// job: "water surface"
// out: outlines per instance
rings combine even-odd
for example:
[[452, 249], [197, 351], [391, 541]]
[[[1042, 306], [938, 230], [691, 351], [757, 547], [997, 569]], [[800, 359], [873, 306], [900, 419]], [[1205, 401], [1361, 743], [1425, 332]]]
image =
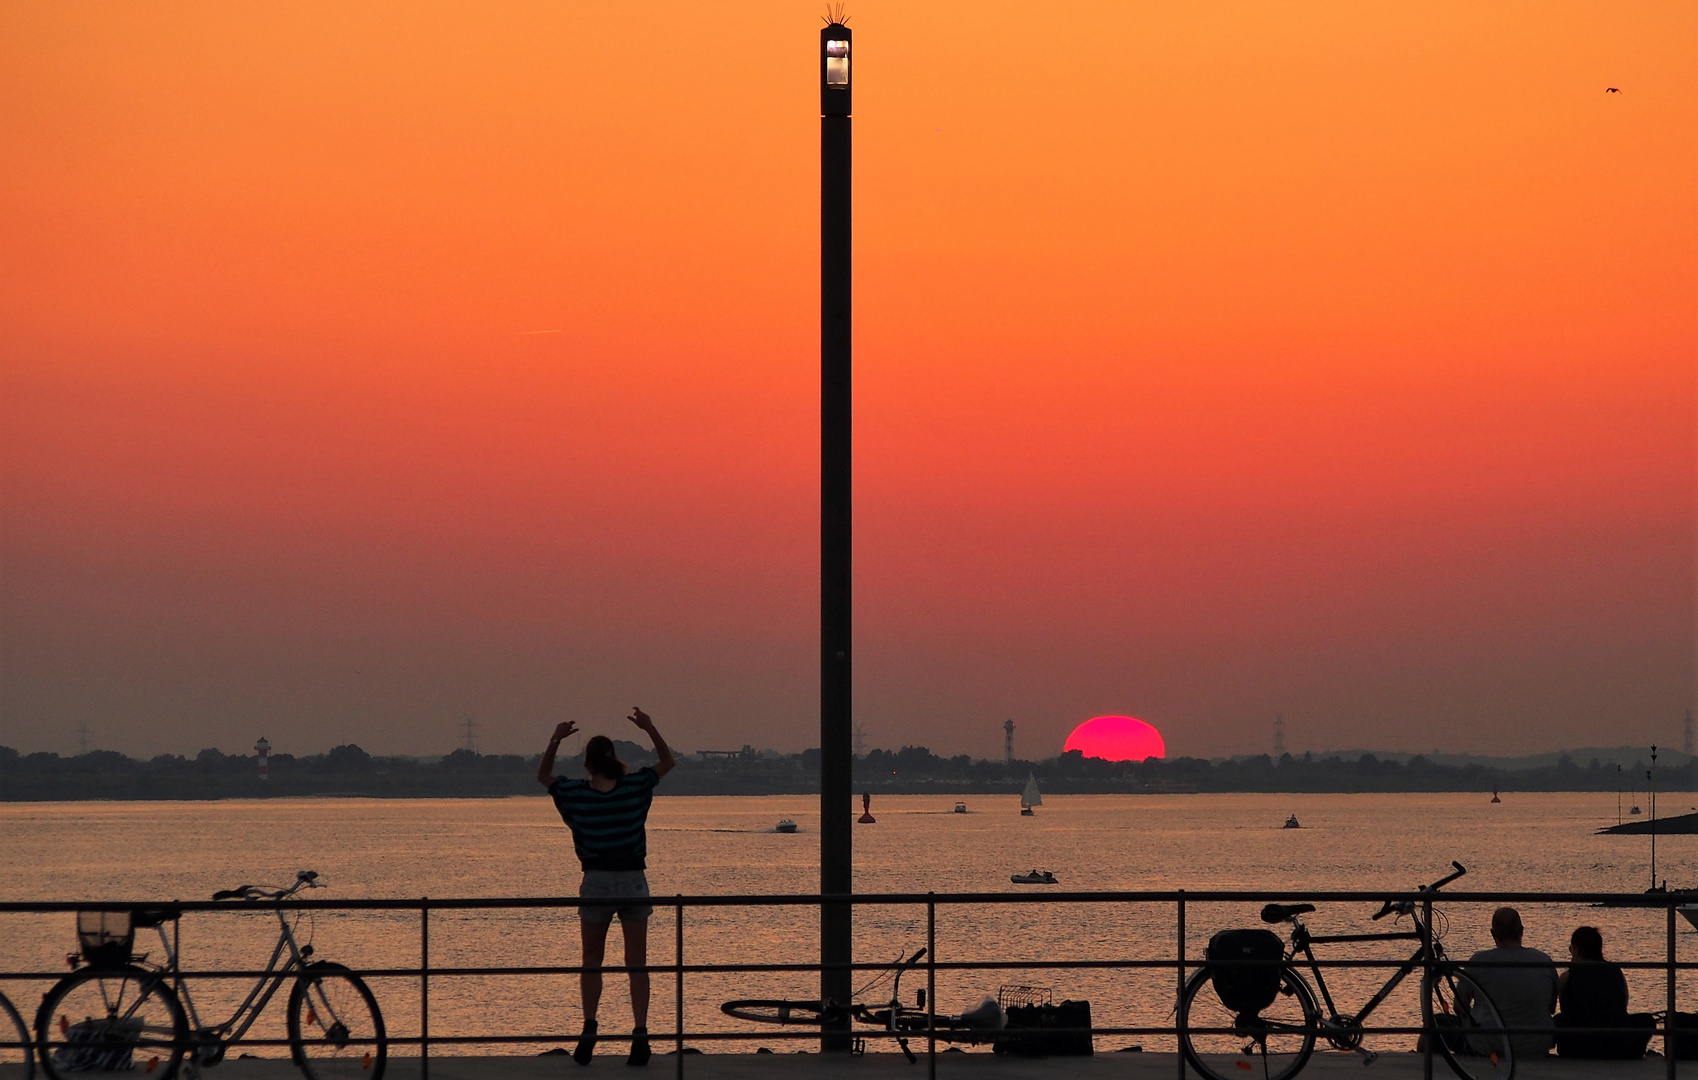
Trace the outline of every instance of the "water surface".
[[[1470, 867], [1465, 886], [1485, 890], [1640, 890], [1649, 882], [1648, 838], [1597, 836], [1594, 830], [1617, 820], [1614, 794], [1512, 794], [1497, 806], [1476, 794], [1057, 796], [1023, 819], [1012, 796], [967, 797], [968, 814], [954, 814], [952, 797], [889, 796], [874, 803], [877, 824], [855, 826], [856, 887], [867, 892], [1014, 890], [1009, 873], [1046, 867], [1070, 890], [1205, 889], [1405, 889], [1443, 875], [1453, 858]], [[330, 886], [313, 897], [467, 897], [571, 895], [579, 877], [567, 832], [546, 797], [481, 800], [285, 800], [228, 802], [0, 804], [0, 900], [196, 900], [241, 883], [281, 884], [310, 867]], [[657, 797], [650, 821], [650, 882], [655, 895], [809, 892], [817, 888], [818, 804], [814, 797]], [[1171, 958], [1176, 947], [1173, 905], [1045, 905], [939, 909], [936, 956], [946, 961]], [[574, 1033], [581, 1022], [575, 983], [565, 977], [439, 977], [431, 986], [431, 1034]], [[1175, 974], [1170, 971], [940, 972], [939, 1008], [959, 1012], [1006, 982], [1052, 986], [1055, 998], [1088, 998], [1098, 1025], [1169, 1024]], [[579, 926], [573, 912], [481, 911], [431, 915], [432, 962], [449, 966], [575, 964]], [[686, 913], [687, 962], [804, 962], [817, 957], [817, 921], [807, 909], [724, 909]], [[323, 914], [302, 923], [319, 956], [360, 968], [417, 965], [421, 938], [416, 913]], [[1563, 959], [1568, 931], [1582, 921], [1601, 926], [1611, 959], [1661, 959], [1666, 939], [1662, 913], [1527, 906], [1528, 943]], [[182, 921], [185, 964], [206, 970], [260, 966], [277, 930], [270, 914], [196, 914]], [[738, 1028], [717, 1009], [727, 997], [816, 996], [817, 976], [705, 974], [689, 977], [685, 996], [690, 1027]], [[53, 970], [75, 946], [70, 916], [0, 916], [0, 971]], [[857, 959], [885, 962], [926, 943], [925, 910], [920, 907], [863, 909], [856, 920]], [[1187, 949], [1195, 957], [1216, 928], [1255, 924], [1255, 905], [1189, 905]], [[392, 1034], [413, 1035], [420, 1028], [417, 979], [374, 980]], [[1462, 956], [1488, 945], [1488, 909], [1449, 905], [1446, 946]], [[1661, 837], [1659, 874], [1678, 884], [1698, 883], [1698, 837]], [[1367, 930], [1373, 905], [1327, 905], [1309, 920], [1317, 932]], [[651, 923], [654, 962], [673, 960], [674, 914], [662, 906]], [[1659, 1008], [1666, 992], [1658, 973], [1631, 972], [1635, 1008]], [[206, 1018], [228, 1011], [238, 987], [218, 982], [196, 994]], [[622, 987], [610, 980], [602, 1028], [619, 1031], [630, 1022]], [[670, 976], [656, 977], [653, 1027], [670, 1027], [675, 1007]], [[1413, 988], [1400, 991], [1378, 1016], [1388, 1023], [1414, 1023]], [[1370, 996], [1365, 974], [1340, 973], [1333, 988], [1352, 1005]], [[6, 991], [29, 1015], [44, 985], [11, 984]], [[281, 1031], [277, 1004], [259, 1031]], [[780, 818], [795, 819], [799, 833], [775, 833]], [[1294, 811], [1304, 828], [1279, 827]], [[1367, 946], [1350, 956], [1388, 955]]]

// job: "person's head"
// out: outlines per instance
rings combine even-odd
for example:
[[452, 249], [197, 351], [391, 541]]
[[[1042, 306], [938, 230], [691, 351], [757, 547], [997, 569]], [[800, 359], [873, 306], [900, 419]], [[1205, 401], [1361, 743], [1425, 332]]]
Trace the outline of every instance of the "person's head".
[[599, 735], [589, 739], [585, 746], [584, 764], [587, 771], [593, 775], [617, 780], [627, 774], [627, 766], [619, 760], [612, 739]]
[[1575, 960], [1586, 961], [1603, 961], [1603, 946], [1601, 934], [1598, 928], [1591, 926], [1579, 926], [1572, 932], [1570, 942], [1570, 953]]
[[1519, 947], [1522, 942], [1524, 931], [1520, 915], [1516, 909], [1507, 906], [1495, 909], [1491, 922], [1491, 934], [1497, 945]]

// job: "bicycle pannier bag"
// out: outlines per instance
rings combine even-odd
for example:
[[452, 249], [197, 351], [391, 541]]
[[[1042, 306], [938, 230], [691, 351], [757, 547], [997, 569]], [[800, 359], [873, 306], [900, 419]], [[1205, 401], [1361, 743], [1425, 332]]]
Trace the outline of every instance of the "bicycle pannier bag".
[[1284, 959], [1284, 943], [1275, 933], [1261, 929], [1222, 930], [1211, 938], [1205, 953], [1215, 990], [1222, 1003], [1236, 1014], [1254, 1014], [1272, 1004], [1279, 994], [1281, 970], [1277, 963]]

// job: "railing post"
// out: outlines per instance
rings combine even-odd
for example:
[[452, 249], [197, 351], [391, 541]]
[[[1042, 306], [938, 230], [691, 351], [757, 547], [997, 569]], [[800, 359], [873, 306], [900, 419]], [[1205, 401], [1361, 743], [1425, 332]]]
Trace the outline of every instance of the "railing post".
[[936, 1050], [935, 1021], [936, 1017], [935, 970], [936, 956], [935, 933], [935, 893], [928, 890], [927, 913], [927, 1015], [929, 1080], [936, 1080]]
[[420, 1045], [420, 1080], [428, 1080], [429, 1066], [429, 970], [430, 966], [429, 945], [429, 906], [427, 897], [421, 899], [420, 905], [421, 917], [421, 940], [420, 975], [421, 984]]
[[676, 1076], [680, 1080], [684, 1077], [684, 1026], [685, 1022], [683, 954], [684, 948], [684, 907], [681, 894], [675, 894], [676, 899], [675, 922], [675, 1018], [676, 1036], [675, 1040]]
[[1423, 923], [1425, 927], [1423, 946], [1424, 958], [1421, 993], [1422, 1015], [1423, 1080], [1433, 1080], [1433, 1047], [1435, 1031], [1431, 1006], [1433, 998], [1435, 972], [1432, 962], [1433, 955], [1432, 900], [1424, 900], [1423, 905]]
[[1186, 910], [1184, 890], [1180, 888], [1177, 903], [1177, 938], [1176, 961], [1177, 973], [1175, 1019], [1177, 1074], [1180, 1080], [1185, 1080], [1187, 1073], [1184, 1051], [1185, 1032], [1187, 1019], [1184, 1007], [1184, 994], [1186, 979]]
[[1677, 1074], [1675, 1050], [1675, 1031], [1677, 1023], [1676, 978], [1676, 904], [1671, 898], [1668, 902], [1666, 917], [1667, 963], [1667, 993], [1665, 1027], [1665, 1062], [1668, 1080], [1674, 1080]]

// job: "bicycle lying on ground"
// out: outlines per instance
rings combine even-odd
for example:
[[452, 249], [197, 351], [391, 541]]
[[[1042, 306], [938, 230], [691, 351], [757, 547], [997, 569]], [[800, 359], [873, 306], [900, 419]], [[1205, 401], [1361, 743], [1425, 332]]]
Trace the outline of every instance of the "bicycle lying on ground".
[[11, 1002], [4, 994], [0, 992], [0, 1080], [32, 1080], [34, 1067], [34, 1051], [29, 1029]]
[[[1266, 1080], [1287, 1080], [1304, 1068], [1320, 1038], [1339, 1050], [1360, 1052], [1369, 1063], [1378, 1055], [1362, 1050], [1363, 1022], [1408, 975], [1420, 970], [1422, 1025], [1436, 1034], [1435, 1047], [1462, 1080], [1509, 1080], [1514, 1071], [1513, 1053], [1503, 1020], [1485, 991], [1456, 963], [1448, 960], [1432, 926], [1427, 903], [1387, 901], [1373, 918], [1410, 917], [1412, 928], [1402, 932], [1312, 936], [1300, 917], [1316, 910], [1313, 904], [1268, 904], [1261, 912], [1263, 922], [1291, 924], [1289, 945], [1265, 930], [1224, 931], [1212, 939], [1207, 963], [1188, 980], [1178, 1008], [1182, 1050], [1191, 1066], [1210, 1080], [1240, 1080], [1257, 1073]], [[1315, 945], [1402, 940], [1417, 941], [1415, 952], [1393, 972], [1382, 988], [1356, 1014], [1340, 1014], [1312, 949]], [[1432, 893], [1467, 873], [1462, 864], [1453, 862], [1454, 873], [1416, 891]], [[1325, 1005], [1324, 1014], [1300, 967], [1307, 967]]]
[[[896, 1035], [897, 1043], [911, 1065], [918, 1059], [909, 1046], [909, 1038], [926, 1036], [929, 1030], [939, 1040], [974, 1044], [994, 1040], [1004, 1026], [1004, 1011], [998, 1003], [990, 999], [974, 1009], [955, 1016], [932, 1014], [925, 1011], [924, 990], [919, 991], [917, 1008], [906, 1007], [900, 1000], [900, 978], [927, 954], [923, 947], [910, 957], [899, 960], [883, 973], [854, 993], [855, 998], [867, 994], [886, 979], [892, 979], [890, 1001], [879, 1007], [856, 1002], [841, 1004], [799, 999], [746, 999], [727, 1001], [721, 1007], [723, 1013], [742, 1020], [783, 1025], [822, 1025], [846, 1020], [877, 1027]], [[857, 1039], [857, 1051], [864, 1047], [864, 1040]]]
[[[187, 1055], [192, 1076], [200, 1067], [214, 1065], [246, 1034], [268, 1002], [291, 977], [294, 981], [287, 1003], [286, 1031], [293, 1060], [310, 1080], [381, 1080], [386, 1064], [387, 1036], [381, 1012], [363, 980], [341, 965], [312, 959], [313, 945], [300, 943], [295, 932], [300, 913], [282, 904], [273, 909], [279, 921], [279, 937], [261, 976], [227, 1021], [203, 1024], [188, 985], [178, 974], [178, 950], [165, 927], [176, 925], [181, 911], [172, 905], [78, 911], [79, 952], [68, 959], [79, 967], [46, 993], [36, 1019], [36, 1043], [43, 1070], [54, 1080], [67, 1080], [70, 1073], [140, 1068], [150, 1080], [172, 1080]], [[303, 889], [319, 887], [316, 872], [302, 870], [289, 888], [269, 890], [246, 885], [216, 893], [213, 900], [283, 901]], [[131, 950], [136, 929], [156, 929], [163, 949], [164, 964], [153, 964]]]

